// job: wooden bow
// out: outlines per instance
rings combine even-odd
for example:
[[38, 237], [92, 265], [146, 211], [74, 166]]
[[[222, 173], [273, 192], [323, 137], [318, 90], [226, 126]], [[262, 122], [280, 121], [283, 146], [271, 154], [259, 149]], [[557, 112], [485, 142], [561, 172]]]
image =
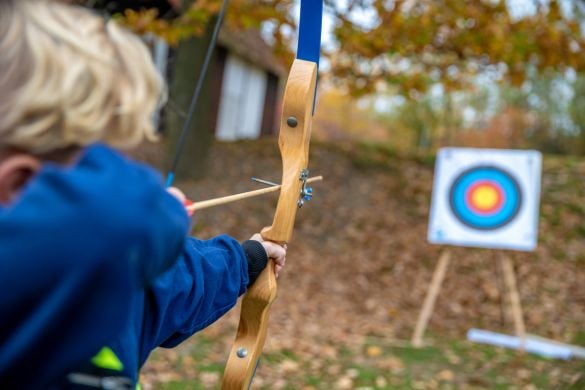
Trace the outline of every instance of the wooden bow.
[[[279, 146], [283, 163], [282, 186], [272, 225], [263, 229], [261, 234], [264, 239], [280, 244], [287, 244], [291, 238], [299, 200], [307, 174], [308, 158], [311, 129], [311, 124], [317, 73], [317, 64], [314, 62], [297, 59], [293, 63], [285, 89], [279, 139]], [[248, 291], [242, 300], [240, 320], [236, 337], [227, 362], [222, 383], [222, 389], [227, 390], [249, 388], [266, 336], [270, 306], [276, 297], [277, 285], [274, 273], [274, 265], [271, 261], [269, 266], [265, 269]]]

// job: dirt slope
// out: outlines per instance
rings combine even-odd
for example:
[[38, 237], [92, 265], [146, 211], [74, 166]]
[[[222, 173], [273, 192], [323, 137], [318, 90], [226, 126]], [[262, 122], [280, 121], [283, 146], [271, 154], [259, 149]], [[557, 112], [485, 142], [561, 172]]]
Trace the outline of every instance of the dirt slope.
[[[325, 181], [315, 185], [315, 199], [299, 212], [293, 241], [289, 244], [288, 265], [279, 282], [279, 297], [273, 308], [266, 351], [292, 350], [309, 358], [321, 358], [337, 354], [340, 346], [362, 345], [367, 337], [409, 340], [435, 264], [442, 248], [425, 242], [433, 174], [432, 161], [396, 156], [380, 148], [353, 145], [333, 146], [316, 144], [312, 146], [310, 166], [313, 174], [325, 175]], [[585, 316], [585, 160], [550, 158], [545, 156], [538, 250], [534, 253], [508, 252], [515, 263], [528, 332], [568, 342], [583, 338]], [[478, 249], [452, 248], [453, 260], [428, 330], [434, 337], [463, 338], [470, 326], [510, 333], [514, 330], [510, 317], [501, 311], [499, 283], [504, 284], [496, 263], [498, 252]], [[208, 178], [196, 183], [178, 183], [193, 200], [200, 200], [256, 188], [248, 179], [252, 175], [279, 182], [281, 172], [278, 152], [271, 141], [217, 144], [212, 152], [213, 163]], [[219, 208], [202, 211], [195, 216], [194, 234], [202, 239], [225, 232], [242, 240], [271, 222], [276, 197], [269, 195]], [[209, 332], [230, 334], [224, 342], [230, 344], [237, 320], [235, 309]]]

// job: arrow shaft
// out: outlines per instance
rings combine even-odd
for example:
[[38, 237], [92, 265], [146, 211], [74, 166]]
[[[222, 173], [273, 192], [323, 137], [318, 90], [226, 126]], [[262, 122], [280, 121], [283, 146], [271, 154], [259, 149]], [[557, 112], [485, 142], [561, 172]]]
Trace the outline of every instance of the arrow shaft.
[[[187, 210], [191, 212], [200, 210], [237, 201], [249, 198], [258, 196], [269, 193], [276, 192], [280, 190], [282, 186], [280, 185], [274, 186], [256, 190], [246, 192], [227, 196], [193, 203], [192, 205], [186, 207]], [[310, 183], [323, 180], [323, 176], [318, 176], [307, 179], [307, 183]]]

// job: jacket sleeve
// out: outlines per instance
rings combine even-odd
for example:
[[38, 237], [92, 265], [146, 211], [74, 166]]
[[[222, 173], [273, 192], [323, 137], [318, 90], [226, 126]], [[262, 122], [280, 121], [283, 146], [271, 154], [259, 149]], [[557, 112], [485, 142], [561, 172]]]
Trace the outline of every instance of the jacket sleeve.
[[173, 347], [192, 335], [215, 321], [235, 305], [239, 296], [245, 292], [248, 281], [247, 261], [241, 245], [234, 239], [226, 235], [221, 235], [210, 240], [204, 241], [193, 238], [187, 240], [181, 257], [173, 267], [159, 278], [147, 292], [142, 363], [146, 360], [149, 352], [158, 346]]
[[96, 146], [89, 149], [74, 166], [66, 168], [48, 165], [27, 185], [16, 203], [0, 209], [0, 369], [0, 388], [44, 388], [46, 383], [61, 376], [74, 365], [89, 358], [125, 326], [133, 294], [169, 268], [180, 252], [189, 226], [188, 219], [180, 203], [166, 193], [157, 176], [148, 169], [125, 159], [106, 147]]

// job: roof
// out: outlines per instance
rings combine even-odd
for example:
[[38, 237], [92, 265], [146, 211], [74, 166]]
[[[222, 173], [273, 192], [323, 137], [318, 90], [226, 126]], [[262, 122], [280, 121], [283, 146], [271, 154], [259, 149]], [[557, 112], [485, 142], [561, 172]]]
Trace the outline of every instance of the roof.
[[264, 40], [258, 30], [254, 29], [250, 29], [238, 31], [231, 31], [225, 28], [222, 28], [219, 35], [219, 44], [225, 47], [231, 52], [235, 53], [245, 59], [263, 68], [272, 72], [278, 76], [284, 76], [287, 71], [283, 65], [274, 54], [272, 49]]

